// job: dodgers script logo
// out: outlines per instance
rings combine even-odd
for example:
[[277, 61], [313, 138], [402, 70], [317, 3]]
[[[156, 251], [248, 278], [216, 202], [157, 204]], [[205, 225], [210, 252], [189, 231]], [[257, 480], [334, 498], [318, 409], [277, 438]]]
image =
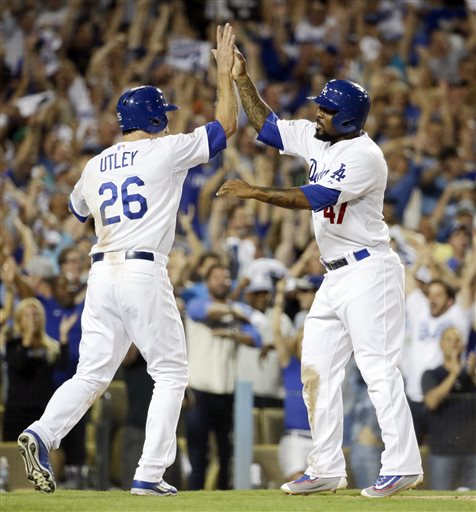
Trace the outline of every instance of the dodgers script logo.
[[[330, 169], [324, 170], [317, 172], [317, 162], [315, 159], [311, 159], [311, 162], [309, 174], [309, 181], [312, 183], [316, 183], [319, 181], [331, 171]], [[339, 169], [333, 172], [330, 178], [340, 182], [345, 178], [345, 173], [346, 167], [344, 163], [341, 163]]]

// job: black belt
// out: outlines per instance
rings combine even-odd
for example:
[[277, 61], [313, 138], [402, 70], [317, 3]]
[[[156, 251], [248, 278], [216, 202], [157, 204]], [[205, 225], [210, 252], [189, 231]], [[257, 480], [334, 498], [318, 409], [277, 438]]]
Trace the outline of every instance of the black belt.
[[[139, 259], [151, 261], [154, 261], [154, 254], [152, 253], [141, 251], [126, 251], [124, 258], [127, 259]], [[103, 261], [106, 253], [102, 252], [100, 253], [96, 253], [91, 255], [92, 263]]]
[[[327, 262], [323, 260], [322, 261], [327, 270], [334, 270], [342, 267], [347, 265], [352, 262], [347, 260], [346, 258], [342, 258]], [[369, 250], [365, 249], [360, 250], [353, 253], [355, 260], [359, 261], [366, 258], [370, 256]]]
[[301, 429], [288, 429], [284, 431], [284, 435], [294, 436], [306, 438], [311, 438], [312, 440], [312, 435], [310, 429], [309, 431]]

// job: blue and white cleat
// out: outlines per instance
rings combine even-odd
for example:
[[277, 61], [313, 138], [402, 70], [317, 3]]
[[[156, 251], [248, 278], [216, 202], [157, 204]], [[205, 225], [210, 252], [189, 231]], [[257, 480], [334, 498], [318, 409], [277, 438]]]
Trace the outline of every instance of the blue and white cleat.
[[163, 497], [168, 496], [175, 496], [178, 494], [176, 488], [170, 485], [163, 480], [161, 480], [158, 482], [147, 482], [139, 480], [133, 480], [131, 490], [131, 495], [151, 495]]
[[56, 488], [53, 471], [49, 461], [48, 450], [39, 436], [34, 431], [26, 429], [19, 437], [17, 441], [20, 453], [24, 462], [28, 480], [34, 485], [35, 490], [46, 493], [53, 493]]
[[423, 482], [423, 474], [417, 474], [415, 475], [393, 476], [380, 476], [373, 486], [366, 488], [361, 491], [361, 496], [372, 498], [379, 498], [388, 497], [408, 489], [414, 489]]
[[279, 488], [286, 494], [298, 495], [300, 494], [304, 495], [319, 492], [335, 492], [340, 489], [345, 489], [347, 486], [347, 479], [344, 477], [321, 477], [311, 478], [308, 474], [303, 474], [299, 479], [285, 483]]

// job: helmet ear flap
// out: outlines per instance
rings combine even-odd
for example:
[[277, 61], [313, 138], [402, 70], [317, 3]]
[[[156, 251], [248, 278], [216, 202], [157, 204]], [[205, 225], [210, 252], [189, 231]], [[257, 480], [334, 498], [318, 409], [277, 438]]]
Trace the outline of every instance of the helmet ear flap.
[[158, 132], [162, 131], [167, 127], [168, 123], [168, 118], [165, 112], [163, 114], [150, 119], [149, 122], [151, 126], [156, 127]]
[[339, 112], [332, 118], [332, 123], [337, 131], [341, 134], [345, 134], [350, 133], [359, 129], [356, 124], [355, 119], [347, 117], [344, 112]]

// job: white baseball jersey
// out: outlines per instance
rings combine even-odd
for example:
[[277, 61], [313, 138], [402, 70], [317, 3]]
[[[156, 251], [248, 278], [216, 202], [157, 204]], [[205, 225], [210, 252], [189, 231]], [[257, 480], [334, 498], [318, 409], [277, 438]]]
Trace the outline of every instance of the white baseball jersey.
[[110, 147], [89, 161], [71, 195], [71, 210], [81, 217], [87, 217], [90, 213], [94, 217], [97, 241], [90, 253], [131, 250], [149, 250], [167, 256], [172, 246], [175, 234], [176, 218], [184, 181], [189, 168], [209, 160], [209, 144], [206, 128], [202, 125], [189, 134], [180, 134], [128, 142], [120, 142]]
[[312, 213], [314, 229], [317, 242], [324, 260], [332, 260], [365, 247], [370, 248], [387, 248], [389, 241], [388, 228], [383, 219], [382, 213], [384, 192], [387, 180], [387, 166], [381, 150], [365, 133], [359, 137], [348, 140], [343, 140], [331, 145], [315, 138], [315, 123], [305, 120], [287, 121], [279, 120], [277, 124], [284, 147], [282, 154], [304, 157], [309, 166], [309, 184], [317, 184], [332, 189], [341, 191], [337, 204], [321, 211]]

